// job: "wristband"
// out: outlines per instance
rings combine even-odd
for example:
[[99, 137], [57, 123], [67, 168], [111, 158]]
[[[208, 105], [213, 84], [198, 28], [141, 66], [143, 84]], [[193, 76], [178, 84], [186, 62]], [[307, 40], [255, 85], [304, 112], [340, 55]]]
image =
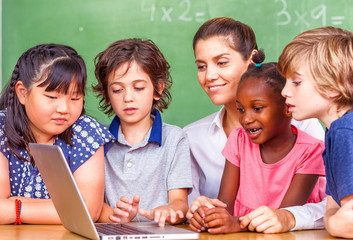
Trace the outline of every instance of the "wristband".
[[21, 225], [22, 223], [20, 219], [21, 210], [22, 206], [22, 204], [21, 200], [17, 199], [16, 198], [15, 203], [16, 219], [14, 223], [16, 225]]

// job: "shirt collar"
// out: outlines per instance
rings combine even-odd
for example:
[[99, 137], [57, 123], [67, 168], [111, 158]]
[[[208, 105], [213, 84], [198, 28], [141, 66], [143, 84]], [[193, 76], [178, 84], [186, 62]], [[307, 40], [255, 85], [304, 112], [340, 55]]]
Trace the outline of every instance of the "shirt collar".
[[209, 127], [209, 131], [211, 132], [215, 132], [219, 130], [222, 130], [223, 132], [223, 119], [225, 112], [225, 107], [223, 106], [218, 112], [215, 116], [212, 122]]
[[[155, 119], [154, 120], [152, 126], [151, 133], [148, 142], [155, 142], [159, 144], [160, 147], [162, 144], [162, 120], [159, 111], [155, 109], [153, 109], [151, 113], [151, 118]], [[111, 124], [110, 125], [109, 130], [113, 135], [116, 139], [118, 139], [118, 135], [120, 123], [120, 120], [118, 116], [115, 116]]]

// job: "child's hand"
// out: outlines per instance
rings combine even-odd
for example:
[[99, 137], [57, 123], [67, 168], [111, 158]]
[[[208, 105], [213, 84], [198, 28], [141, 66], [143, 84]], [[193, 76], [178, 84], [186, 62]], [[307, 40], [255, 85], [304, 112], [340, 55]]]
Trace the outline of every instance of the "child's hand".
[[268, 233], [274, 233], [287, 232], [295, 226], [295, 219], [294, 215], [290, 212], [284, 209], [275, 209], [265, 206], [261, 206], [248, 214], [244, 216], [239, 218], [240, 222], [240, 226], [243, 228], [248, 227], [249, 231], [254, 231]]
[[119, 199], [121, 200], [116, 203], [116, 208], [112, 209], [114, 214], [109, 217], [113, 222], [122, 223], [130, 222], [137, 214], [140, 198], [138, 195], [135, 195], [132, 200], [124, 196]]
[[191, 203], [190, 207], [186, 215], [187, 219], [190, 220], [193, 216], [194, 212], [200, 207], [202, 206], [206, 206], [207, 208], [220, 207], [226, 208], [226, 204], [221, 201], [218, 199], [211, 199], [207, 197], [203, 196], [199, 196], [195, 201]]
[[200, 206], [193, 214], [193, 216], [189, 219], [189, 225], [192, 231], [198, 232], [205, 231], [206, 229], [204, 225], [204, 223], [205, 211], [209, 209], [209, 208], [205, 206]]
[[208, 230], [209, 233], [226, 233], [239, 232], [243, 230], [240, 226], [239, 217], [230, 215], [228, 211], [224, 208], [217, 207], [215, 208], [209, 209], [205, 211], [204, 224], [204, 225]]
[[172, 224], [177, 222], [179, 219], [183, 219], [184, 215], [182, 211], [180, 210], [175, 211], [174, 209], [168, 206], [160, 206], [156, 208], [148, 210], [142, 209], [138, 209], [139, 214], [147, 218], [156, 222], [160, 227], [164, 227], [165, 226], [165, 222], [168, 222]]

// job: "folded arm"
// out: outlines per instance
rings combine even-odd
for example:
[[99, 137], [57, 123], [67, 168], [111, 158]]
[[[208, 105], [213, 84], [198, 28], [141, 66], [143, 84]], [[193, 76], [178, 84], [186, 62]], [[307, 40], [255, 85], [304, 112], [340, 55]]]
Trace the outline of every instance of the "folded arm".
[[327, 197], [327, 203], [326, 212], [324, 218], [325, 227], [330, 234], [336, 237], [353, 238], [353, 194], [343, 198], [341, 201], [341, 207], [336, 203], [334, 199], [330, 196]]

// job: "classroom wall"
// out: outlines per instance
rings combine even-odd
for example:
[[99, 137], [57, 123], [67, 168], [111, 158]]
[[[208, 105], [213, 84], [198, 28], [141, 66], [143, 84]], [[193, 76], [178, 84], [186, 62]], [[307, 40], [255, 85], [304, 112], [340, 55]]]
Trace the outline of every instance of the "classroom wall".
[[2, 87], [9, 79], [17, 60], [22, 52], [37, 44], [54, 42], [69, 45], [75, 48], [86, 61], [88, 72], [88, 93], [85, 99], [86, 103], [86, 112], [95, 117], [103, 123], [107, 123], [111, 120], [98, 109], [98, 100], [92, 92], [90, 86], [95, 83], [93, 60], [97, 53], [105, 49], [110, 43], [119, 39], [135, 37], [152, 39], [160, 48], [171, 65], [171, 72], [174, 83], [171, 91], [173, 99], [171, 105], [162, 115], [164, 121], [182, 127], [213, 112], [218, 110], [221, 106], [213, 106], [211, 102], [197, 82], [192, 45], [192, 38], [199, 26], [205, 21], [213, 17], [226, 16], [234, 18], [252, 26], [256, 34], [259, 47], [264, 49], [267, 56], [265, 61], [276, 61], [284, 46], [295, 36], [305, 30], [317, 27], [329, 25], [340, 27], [352, 31], [353, 21], [353, 0], [206, 0], [67, 0], [2, 0], [2, 63]]

